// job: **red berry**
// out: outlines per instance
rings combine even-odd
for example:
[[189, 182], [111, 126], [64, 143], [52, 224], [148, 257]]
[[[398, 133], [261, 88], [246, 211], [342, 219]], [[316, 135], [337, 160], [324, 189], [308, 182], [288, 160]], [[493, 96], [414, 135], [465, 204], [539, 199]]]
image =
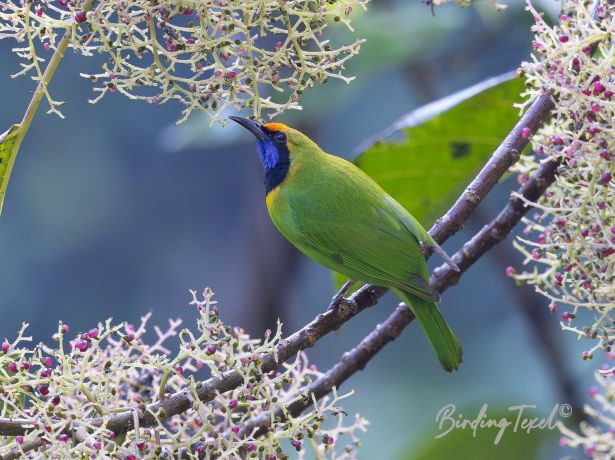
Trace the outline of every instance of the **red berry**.
[[87, 13], [84, 11], [80, 11], [75, 14], [75, 21], [78, 23], [82, 23], [86, 21], [87, 17]]

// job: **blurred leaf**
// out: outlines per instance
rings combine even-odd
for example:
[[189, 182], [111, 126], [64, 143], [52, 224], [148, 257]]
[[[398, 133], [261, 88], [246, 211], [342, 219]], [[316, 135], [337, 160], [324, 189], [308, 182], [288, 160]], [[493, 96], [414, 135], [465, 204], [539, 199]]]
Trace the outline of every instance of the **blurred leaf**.
[[[417, 109], [402, 117], [388, 129], [364, 142], [357, 150], [363, 152], [354, 160], [356, 164], [377, 182], [394, 198], [413, 214], [426, 228], [451, 205], [487, 160], [518, 120], [518, 113], [512, 106], [523, 89], [523, 81], [509, 73], [483, 82]], [[379, 140], [402, 129], [408, 137], [401, 142]], [[336, 288], [342, 285], [346, 277], [335, 274]]]
[[[497, 426], [488, 428], [478, 426], [475, 438], [471, 427], [453, 429], [447, 434], [437, 439], [434, 436], [447, 431], [449, 424], [444, 424], [441, 430], [434, 431], [425, 436], [422, 442], [414, 442], [405, 449], [405, 453], [399, 456], [399, 460], [447, 460], [461, 456], [475, 460], [513, 460], [537, 458], [546, 439], [555, 438], [557, 430], [539, 429], [531, 430], [529, 434], [519, 425], [515, 432], [515, 424], [519, 410], [510, 411], [500, 410], [493, 412], [489, 409], [487, 416], [488, 420], [493, 420], [498, 423], [510, 423], [503, 432], [499, 441], [496, 445], [495, 440], [500, 430]], [[473, 421], [481, 408], [473, 407], [462, 411], [464, 417]], [[520, 424], [525, 418], [532, 419], [536, 416], [540, 420], [543, 416], [524, 408], [522, 414]], [[555, 440], [552, 445], [557, 445]]]
[[0, 135], [0, 213], [1, 213], [7, 186], [10, 176], [10, 172], [15, 154], [14, 148], [19, 125], [12, 125], [8, 130]]

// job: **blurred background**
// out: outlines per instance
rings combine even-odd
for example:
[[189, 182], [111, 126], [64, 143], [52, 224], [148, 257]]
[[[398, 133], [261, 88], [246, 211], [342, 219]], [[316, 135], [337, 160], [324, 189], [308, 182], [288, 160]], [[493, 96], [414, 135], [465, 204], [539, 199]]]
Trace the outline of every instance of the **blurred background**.
[[[330, 272], [305, 258], [280, 237], [269, 220], [265, 206], [262, 172], [251, 136], [237, 126], [208, 128], [208, 121], [199, 115], [177, 128], [180, 108], [172, 103], [159, 107], [134, 102], [114, 93], [95, 106], [86, 103], [92, 95], [91, 84], [78, 73], [97, 70], [100, 60], [68, 54], [50, 85], [55, 98], [67, 101], [64, 120], [39, 112], [22, 146], [0, 220], [0, 338], [12, 338], [23, 321], [30, 323], [30, 333], [38, 340], [49, 340], [60, 318], [78, 332], [107, 317], [134, 322], [151, 309], [156, 323], [165, 324], [168, 317], [182, 317], [188, 326], [195, 315], [188, 306], [189, 290], [214, 289], [225, 321], [259, 335], [280, 317], [289, 334], [326, 308], [333, 291]], [[371, 428], [364, 436], [360, 457], [390, 459], [443, 458], [443, 452], [467, 451], [470, 458], [492, 458], [494, 452], [503, 458], [555, 458], [567, 453], [559, 448], [557, 431], [505, 436], [499, 448], [479, 455], [483, 445], [492, 446], [495, 432], [434, 440], [436, 413], [450, 403], [468, 418], [474, 418], [482, 404], [489, 404], [489, 415], [506, 414], [509, 405], [535, 404], [534, 416], [547, 416], [555, 403], [570, 403], [579, 413], [592, 375], [572, 337], [559, 332], [558, 317], [548, 315], [545, 301], [504, 276], [505, 266], [520, 263], [509, 239], [485, 257], [463, 277], [462, 283], [446, 292], [440, 307], [464, 346], [464, 365], [454, 376], [443, 373], [418, 328], [413, 325], [343, 387], [357, 391], [343, 406], [348, 413], [357, 412], [371, 420]], [[508, 1], [509, 9], [498, 13], [487, 1], [465, 10], [453, 5], [432, 10], [420, 1], [374, 0], [367, 13], [355, 17], [356, 35], [367, 39], [360, 55], [351, 61], [347, 74], [358, 78], [350, 85], [335, 81], [307, 92], [302, 100], [304, 111], [286, 114], [278, 120], [299, 127], [328, 151], [347, 157], [359, 143], [415, 108], [494, 75], [515, 69], [529, 55], [531, 22], [520, 1]], [[309, 351], [310, 360], [324, 371], [390, 313], [398, 300], [391, 295]], [[8, 41], [0, 41], [0, 129], [21, 119], [35, 85], [28, 78], [9, 79], [19, 68]], [[445, 244], [449, 255], [495, 215], [517, 184], [510, 178], [492, 193], [462, 232]], [[351, 40], [350, 32], [332, 26], [336, 40]], [[542, 6], [556, 12], [560, 1], [544, 0]]]

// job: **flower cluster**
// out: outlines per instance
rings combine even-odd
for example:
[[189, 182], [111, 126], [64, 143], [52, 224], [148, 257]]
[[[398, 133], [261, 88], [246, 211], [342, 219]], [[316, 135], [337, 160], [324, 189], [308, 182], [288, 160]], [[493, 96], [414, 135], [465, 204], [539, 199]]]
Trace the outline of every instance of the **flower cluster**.
[[[615, 326], [613, 315], [615, 304], [615, 115], [615, 47], [612, 38], [614, 31], [615, 6], [613, 2], [598, 2], [594, 11], [589, 11], [584, 1], [567, 1], [567, 10], [557, 26], [549, 26], [529, 2], [528, 9], [535, 18], [532, 62], [522, 65], [528, 86], [522, 109], [545, 92], [551, 94], [555, 103], [552, 120], [535, 134], [528, 128], [523, 129], [522, 135], [531, 139], [534, 154], [524, 156], [515, 167], [521, 184], [545, 161], [555, 161], [560, 164], [555, 182], [537, 203], [526, 202], [537, 210], [525, 221], [524, 235], [515, 242], [515, 246], [525, 257], [524, 264], [532, 267], [519, 272], [510, 266], [506, 273], [521, 283], [528, 283], [547, 299], [551, 313], [561, 315], [561, 328], [589, 341], [588, 349], [581, 354], [584, 360], [591, 360], [599, 349], [609, 362], [615, 357]], [[585, 407], [590, 422], [582, 423], [579, 434], [559, 424], [563, 435], [559, 444], [583, 449], [586, 455], [596, 458], [612, 458], [615, 454], [615, 430], [613, 396], [615, 392], [615, 368], [607, 362], [597, 374], [599, 387], [590, 388], [589, 395], [598, 405]]]
[[[92, 80], [98, 95], [90, 102], [95, 102], [110, 92], [119, 92], [131, 98], [161, 104], [175, 98], [184, 106], [182, 122], [195, 110], [204, 110], [215, 121], [226, 107], [247, 108], [259, 119], [265, 110], [278, 114], [289, 108], [299, 109], [298, 99], [305, 89], [334, 77], [348, 82], [352, 79], [343, 75], [344, 63], [359, 51], [362, 40], [336, 47], [323, 34], [330, 22], [341, 22], [350, 28], [350, 13], [358, 7], [364, 9], [368, 0], [116, 0], [0, 0], [0, 38], [13, 38], [23, 45], [13, 49], [24, 61], [19, 76], [33, 71], [35, 80], [43, 80], [42, 62], [55, 51], [63, 54], [66, 45], [84, 56], [99, 54], [105, 57], [101, 72], [81, 75]], [[45, 91], [52, 112], [60, 114], [57, 102]]]
[[553, 160], [561, 163], [556, 181], [537, 203], [530, 203], [536, 210], [525, 222], [524, 236], [514, 244], [526, 256], [525, 264], [531, 264], [531, 270], [517, 271], [509, 266], [508, 274], [518, 280], [535, 286], [536, 290], [548, 299], [551, 312], [561, 314], [562, 328], [594, 341], [582, 357], [589, 360], [599, 348], [609, 352], [615, 336], [612, 313], [615, 306], [615, 160], [615, 49], [613, 41], [615, 4], [606, 1], [593, 15], [586, 7], [584, 2], [571, 1], [569, 13], [561, 16], [559, 26], [550, 27], [530, 4], [528, 8], [535, 18], [532, 62], [522, 65], [528, 82], [527, 99], [522, 108], [544, 92], [551, 92], [556, 102], [552, 120], [535, 134], [527, 128], [521, 134], [531, 138], [534, 154], [523, 157], [516, 167], [519, 181], [523, 182], [544, 161]]
[[581, 448], [588, 457], [599, 459], [610, 459], [615, 457], [615, 421], [612, 417], [613, 411], [613, 397], [615, 393], [615, 381], [612, 377], [612, 371], [606, 367], [595, 375], [598, 385], [590, 388], [587, 395], [593, 400], [592, 405], [585, 405], [585, 411], [588, 416], [588, 422], [580, 425], [580, 434], [568, 428], [559, 421], [558, 426], [562, 434], [560, 445], [575, 448]]
[[[308, 397], [307, 386], [321, 375], [300, 353], [294, 361], [284, 364], [281, 371], [263, 372], [260, 365], [264, 357], [273, 353], [281, 338], [280, 326], [275, 333], [267, 332], [263, 340], [250, 339], [242, 330], [223, 325], [211, 290], [205, 290], [201, 299], [193, 292], [192, 304], [198, 311], [197, 330], [179, 329], [181, 320], [171, 320], [166, 331], [154, 326], [156, 338], [146, 341], [147, 314], [137, 327], [126, 323], [116, 327], [109, 320], [86, 332], [72, 335], [67, 324], [60, 323], [53, 348], [40, 344], [28, 348], [31, 338], [25, 336], [25, 325], [13, 341], [4, 340], [0, 352], [0, 458], [121, 458], [125, 459], [186, 457], [193, 458], [245, 458], [286, 459], [291, 451], [303, 455], [310, 449], [323, 459], [351, 459], [359, 442], [355, 434], [366, 429], [367, 421], [357, 416], [350, 425], [345, 425], [345, 414], [337, 405], [346, 395], [336, 395], [315, 403], [313, 410], [294, 417], [286, 411], [287, 404], [295, 399]], [[204, 379], [226, 377], [233, 370], [241, 377], [230, 388], [213, 392], [209, 398], [199, 397], [199, 389], [205, 385]], [[118, 417], [134, 421], [135, 430], [113, 432], [109, 427], [117, 426]], [[258, 430], [254, 423], [258, 418], [272, 421], [267, 430]], [[157, 404], [175, 398], [189, 401], [176, 407]], [[168, 347], [170, 341], [179, 342], [179, 351], [173, 355]], [[285, 417], [268, 415], [280, 413]]]

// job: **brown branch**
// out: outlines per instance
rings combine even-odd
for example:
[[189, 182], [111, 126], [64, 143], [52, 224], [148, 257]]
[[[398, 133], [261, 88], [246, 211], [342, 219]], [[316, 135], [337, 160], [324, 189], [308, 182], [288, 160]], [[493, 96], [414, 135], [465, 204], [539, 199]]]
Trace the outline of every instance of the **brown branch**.
[[[547, 119], [554, 104], [549, 95], [543, 95], [533, 103], [453, 206], [444, 216], [436, 221], [430, 232], [435, 241], [441, 244], [462, 228], [472, 213], [503, 175], [517, 160], [529, 140], [520, 134], [526, 126], [533, 132]], [[266, 373], [275, 370], [283, 362], [301, 351], [311, 347], [323, 336], [339, 328], [346, 322], [362, 311], [376, 304], [380, 298], [387, 292], [387, 288], [371, 285], [364, 285], [350, 297], [358, 307], [353, 311], [344, 308], [330, 311], [320, 314], [308, 324], [287, 338], [280, 341], [274, 353], [262, 356], [262, 372]], [[153, 414], [158, 414], [158, 419], [162, 421], [188, 410], [192, 405], [191, 396], [185, 391], [180, 391], [149, 405], [139, 421], [141, 427], [152, 426], [159, 422]], [[240, 386], [243, 382], [243, 378], [237, 371], [230, 371], [219, 377], [213, 377], [203, 382], [197, 390], [198, 398], [205, 403], [214, 399], [217, 393], [224, 393]], [[118, 435], [124, 434], [134, 428], [132, 411], [109, 418], [106, 428]], [[18, 433], [14, 423], [9, 419], [0, 419], [0, 434], [5, 434], [5, 424], [9, 424], [12, 434]], [[473, 249], [479, 257], [491, 246], [483, 246], [480, 240], [466, 249]], [[460, 262], [462, 270], [468, 268], [462, 264], [473, 263], [457, 254], [456, 261]], [[444, 270], [442, 278], [457, 281], [453, 274]], [[95, 426], [103, 423], [103, 418], [90, 421]], [[434, 286], [442, 291], [442, 286], [437, 278]], [[23, 427], [22, 433], [31, 429], [31, 424]], [[409, 322], [410, 318], [407, 313], [400, 314]], [[495, 229], [503, 238], [506, 234], [501, 230]], [[381, 343], [382, 346], [395, 337]]]

